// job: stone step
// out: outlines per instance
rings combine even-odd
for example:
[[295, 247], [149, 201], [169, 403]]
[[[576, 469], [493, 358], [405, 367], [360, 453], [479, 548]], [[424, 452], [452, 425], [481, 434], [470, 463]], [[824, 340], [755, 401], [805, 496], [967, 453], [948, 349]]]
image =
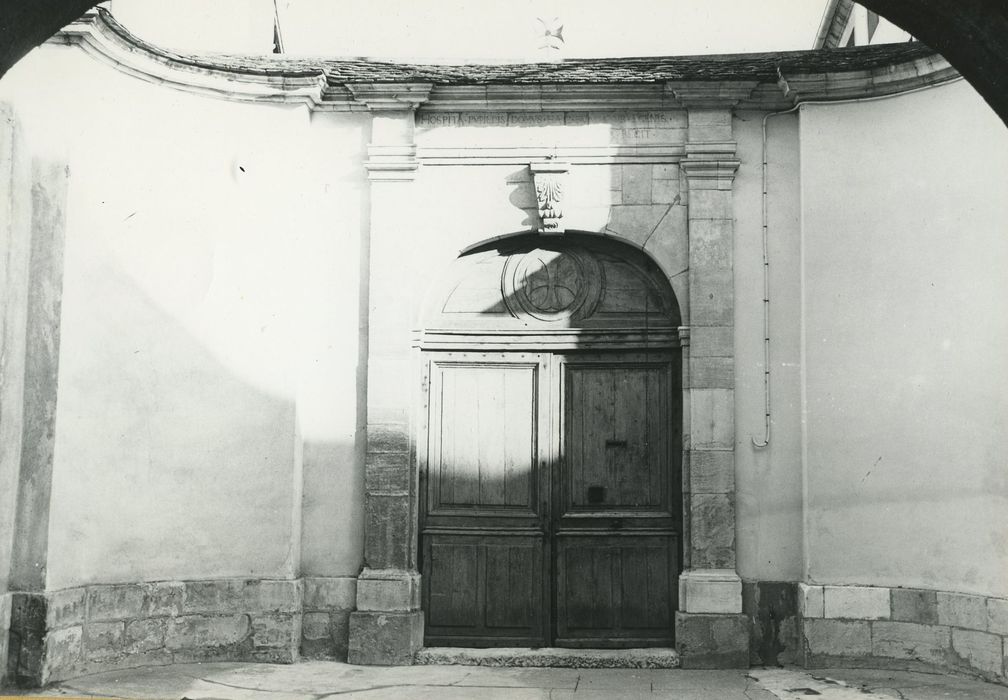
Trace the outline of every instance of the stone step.
[[601, 649], [541, 648], [473, 648], [451, 647], [428, 647], [420, 650], [414, 659], [417, 665], [459, 665], [501, 667], [601, 668], [632, 668], [665, 669], [678, 668], [680, 664], [679, 656], [675, 649], [669, 648]]

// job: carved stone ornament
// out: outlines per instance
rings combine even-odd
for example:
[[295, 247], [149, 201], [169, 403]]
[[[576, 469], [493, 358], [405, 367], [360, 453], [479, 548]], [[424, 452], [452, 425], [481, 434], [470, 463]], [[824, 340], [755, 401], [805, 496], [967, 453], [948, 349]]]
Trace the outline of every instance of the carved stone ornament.
[[505, 304], [514, 317], [544, 321], [581, 320], [593, 314], [602, 296], [605, 282], [604, 272], [597, 258], [585, 249], [577, 248], [560, 250], [539, 248], [532, 251], [510, 255], [503, 270], [502, 288]]
[[563, 219], [563, 199], [569, 164], [553, 161], [530, 163], [537, 200], [540, 219], [539, 232], [543, 234], [562, 234], [565, 230]]

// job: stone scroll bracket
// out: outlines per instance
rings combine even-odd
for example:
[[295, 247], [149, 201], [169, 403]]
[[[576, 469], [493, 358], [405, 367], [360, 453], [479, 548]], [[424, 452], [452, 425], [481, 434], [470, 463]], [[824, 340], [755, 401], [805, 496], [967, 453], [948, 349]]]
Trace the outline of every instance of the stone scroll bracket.
[[429, 98], [431, 84], [412, 84], [360, 84], [349, 86], [356, 100], [366, 105], [372, 114], [371, 137], [366, 164], [370, 192], [367, 429], [365, 467], [364, 568], [357, 581], [356, 610], [349, 618], [348, 658], [351, 664], [409, 665], [423, 641], [423, 617], [420, 606], [420, 577], [417, 571], [417, 484], [412, 448], [412, 393], [403, 389], [414, 385], [410, 351], [408, 322], [401, 310], [411, 304], [409, 286], [401, 283], [401, 232], [409, 229], [416, 216], [415, 192], [411, 185], [418, 167], [414, 134], [416, 108]]
[[[733, 220], [732, 185], [739, 163], [732, 135], [732, 114], [730, 106], [712, 106], [725, 95], [691, 94], [688, 115], [688, 141], [680, 166], [688, 186], [689, 284], [690, 326], [680, 337], [684, 344], [684, 563], [686, 567], [679, 580], [679, 610], [676, 621], [676, 638], [685, 666], [693, 668], [748, 664], [748, 620], [742, 614], [742, 583], [736, 571], [735, 496]], [[739, 86], [740, 94], [752, 87]], [[675, 95], [685, 101], [686, 93]]]

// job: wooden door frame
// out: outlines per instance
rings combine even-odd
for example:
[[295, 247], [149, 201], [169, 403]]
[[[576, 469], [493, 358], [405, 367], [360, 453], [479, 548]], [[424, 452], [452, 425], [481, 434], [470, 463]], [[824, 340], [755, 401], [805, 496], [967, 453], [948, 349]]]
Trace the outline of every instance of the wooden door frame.
[[[489, 358], [498, 353], [514, 361], [523, 355], [535, 356], [545, 371], [538, 377], [537, 386], [548, 390], [547, 404], [538, 411], [538, 431], [547, 433], [546, 445], [540, 444], [537, 495], [546, 506], [550, 522], [544, 522], [543, 585], [542, 595], [546, 611], [543, 620], [543, 639], [552, 644], [557, 636], [557, 576], [544, 573], [557, 570], [554, 524], [557, 496], [555, 492], [556, 472], [562, 438], [558, 432], [563, 423], [558, 411], [563, 409], [561, 371], [566, 357], [610, 354], [614, 357], [651, 352], [666, 354], [681, 368], [680, 381], [687, 375], [682, 340], [689, 337], [688, 329], [680, 328], [640, 333], [615, 328], [611, 334], [600, 328], [586, 332], [572, 329], [507, 335], [488, 333], [484, 330], [420, 333], [414, 344], [414, 360], [420, 380], [415, 416], [416, 434], [415, 467], [418, 480], [415, 537], [419, 571], [424, 569], [422, 541], [428, 509], [429, 457], [431, 434], [431, 366], [438, 356], [462, 359], [477, 355]], [[677, 590], [679, 577], [685, 567], [684, 542], [688, 526], [688, 501], [683, 498], [684, 456], [680, 430], [686, 430], [683, 384], [670, 386], [671, 414], [679, 417], [679, 426], [669, 425], [671, 439], [669, 467], [670, 504], [678, 513], [673, 590]], [[420, 609], [426, 619], [429, 589], [421, 576]], [[673, 591], [672, 610], [679, 610], [679, 596]], [[578, 342], [580, 336], [588, 342]]]

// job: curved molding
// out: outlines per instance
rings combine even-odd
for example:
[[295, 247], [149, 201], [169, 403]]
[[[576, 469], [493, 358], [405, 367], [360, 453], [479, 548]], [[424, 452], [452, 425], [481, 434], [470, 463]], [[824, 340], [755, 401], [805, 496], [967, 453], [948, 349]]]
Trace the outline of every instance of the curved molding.
[[232, 65], [225, 65], [222, 58], [209, 55], [197, 57], [178, 54], [149, 44], [129, 32], [103, 8], [91, 11], [55, 35], [46, 43], [77, 46], [90, 56], [126, 74], [154, 84], [184, 91], [233, 101], [302, 104], [312, 109], [347, 111], [367, 111], [367, 105], [355, 103], [346, 88], [336, 92], [330, 88], [321, 66], [301, 66], [289, 61], [278, 61], [273, 70], [243, 70]]
[[[375, 107], [365, 96], [389, 82], [422, 85], [430, 92], [423, 109], [431, 111], [525, 111], [611, 109], [681, 109], [691, 107], [725, 107], [772, 110], [790, 107], [797, 102], [842, 100], [889, 95], [960, 79], [960, 75], [944, 58], [919, 45], [908, 47], [865, 47], [861, 49], [738, 55], [615, 60], [575, 60], [550, 83], [550, 74], [509, 66], [440, 66], [365, 59], [294, 58], [286, 56], [179, 54], [143, 41], [117, 22], [109, 12], [99, 7], [63, 29], [46, 43], [77, 46], [94, 58], [140, 80], [184, 91], [233, 101], [302, 104], [315, 111], [369, 111]], [[687, 79], [668, 66], [681, 66], [693, 77]], [[749, 73], [754, 79], [739, 80], [739, 73]], [[615, 76], [624, 67], [632, 77]]]

